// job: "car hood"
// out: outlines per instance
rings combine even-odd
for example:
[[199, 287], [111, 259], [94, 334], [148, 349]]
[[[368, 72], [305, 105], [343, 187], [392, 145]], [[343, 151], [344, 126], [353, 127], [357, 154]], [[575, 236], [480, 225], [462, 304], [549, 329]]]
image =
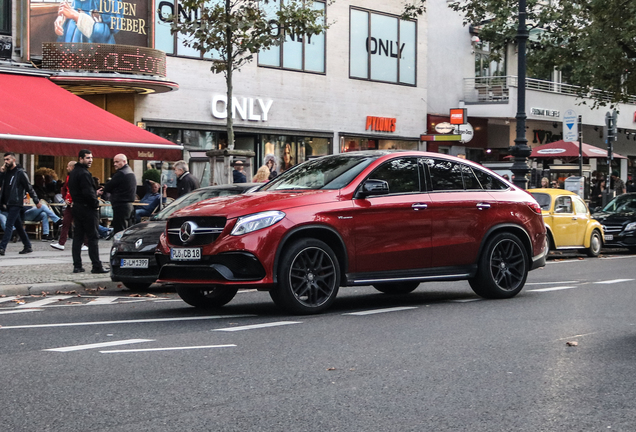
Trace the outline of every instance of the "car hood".
[[602, 212], [595, 213], [591, 216], [602, 224], [611, 225], [623, 225], [632, 222], [636, 222], [636, 212], [629, 211], [631, 212], [620, 212], [616, 213]]
[[198, 216], [223, 216], [229, 219], [265, 211], [274, 210], [286, 211], [286, 209], [337, 200], [340, 195], [339, 190], [314, 190], [308, 191], [290, 190], [272, 191], [256, 192], [248, 194], [229, 196], [205, 200], [174, 213], [171, 217]]
[[[113, 245], [120, 245], [123, 250], [132, 250], [139, 251], [154, 250], [159, 242], [159, 238], [164, 231], [166, 226], [166, 220], [156, 220], [158, 221], [149, 220], [135, 225], [125, 230], [120, 240], [116, 241]], [[134, 245], [141, 239], [142, 243], [137, 247]]]

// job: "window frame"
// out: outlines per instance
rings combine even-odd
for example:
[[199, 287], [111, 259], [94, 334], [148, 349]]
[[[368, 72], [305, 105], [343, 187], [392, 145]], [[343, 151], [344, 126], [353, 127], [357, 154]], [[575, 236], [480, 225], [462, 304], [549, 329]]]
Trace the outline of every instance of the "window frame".
[[3, 3], [0, 3], [1, 7], [0, 8], [0, 16], [5, 16], [4, 20], [0, 21], [0, 35], [4, 35], [11, 36], [12, 34], [12, 0], [0, 0]]
[[410, 159], [415, 163], [417, 170], [419, 190], [417, 191], [391, 193], [390, 188], [389, 189], [389, 193], [384, 195], [375, 195], [366, 197], [366, 199], [380, 198], [388, 196], [411, 195], [425, 193], [427, 180], [420, 162], [420, 158], [416, 156], [402, 156], [404, 157], [393, 158], [385, 161], [373, 169], [369, 175], [359, 184], [358, 189], [361, 188], [363, 183], [370, 179], [374, 179], [373, 175], [375, 172], [393, 162], [403, 159], [403, 160]]

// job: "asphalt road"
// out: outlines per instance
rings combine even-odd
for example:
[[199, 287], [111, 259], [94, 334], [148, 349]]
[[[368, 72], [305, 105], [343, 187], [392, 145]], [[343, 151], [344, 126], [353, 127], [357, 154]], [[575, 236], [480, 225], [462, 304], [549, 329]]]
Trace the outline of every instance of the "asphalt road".
[[343, 288], [333, 308], [321, 316], [286, 316], [273, 305], [267, 293], [240, 292], [232, 303], [220, 310], [206, 313], [184, 305], [174, 294], [154, 290], [150, 296], [132, 297], [122, 290], [54, 297], [0, 298], [0, 360], [2, 379], [0, 398], [0, 431], [490, 431], [636, 431], [636, 386], [636, 256], [616, 254], [598, 258], [551, 260], [544, 269], [533, 271], [523, 292], [514, 299], [498, 301], [480, 300], [464, 282], [422, 284], [414, 293], [404, 296], [386, 296], [369, 287]]

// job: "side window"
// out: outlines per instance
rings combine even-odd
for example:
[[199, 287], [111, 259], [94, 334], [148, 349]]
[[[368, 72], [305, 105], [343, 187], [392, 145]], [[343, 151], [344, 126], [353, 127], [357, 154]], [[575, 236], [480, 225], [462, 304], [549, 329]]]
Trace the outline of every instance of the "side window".
[[473, 172], [472, 168], [466, 165], [461, 165], [462, 176], [464, 182], [464, 186], [466, 190], [482, 190], [480, 183], [477, 178]]
[[420, 179], [417, 161], [415, 158], [401, 158], [399, 159], [394, 159], [385, 163], [372, 172], [368, 179], [385, 180], [389, 186], [389, 194], [408, 193], [420, 193]]
[[473, 169], [474, 173], [478, 179], [483, 189], [490, 190], [505, 190], [509, 187], [490, 173], [479, 169]]
[[428, 159], [428, 158], [423, 161], [428, 167], [431, 179], [431, 191], [438, 191], [464, 190], [462, 175], [462, 169], [460, 165], [452, 161], [441, 159]]
[[573, 213], [572, 202], [571, 197], [567, 196], [561, 196], [556, 198], [555, 205], [555, 213], [561, 213], [559, 214], [568, 213]]
[[588, 211], [587, 207], [581, 199], [575, 197], [574, 199], [574, 203], [576, 212], [576, 214], [581, 215], [586, 215]]

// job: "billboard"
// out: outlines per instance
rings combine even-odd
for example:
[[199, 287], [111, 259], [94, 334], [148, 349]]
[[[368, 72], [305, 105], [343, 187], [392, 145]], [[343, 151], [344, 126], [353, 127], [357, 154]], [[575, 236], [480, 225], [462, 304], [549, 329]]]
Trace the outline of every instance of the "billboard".
[[56, 43], [84, 43], [117, 44], [144, 47], [150, 47], [151, 22], [149, 16], [152, 0], [132, 0], [128, 1], [112, 0], [81, 0], [47, 1], [29, 0], [29, 57], [42, 57], [42, 44], [47, 42]]

